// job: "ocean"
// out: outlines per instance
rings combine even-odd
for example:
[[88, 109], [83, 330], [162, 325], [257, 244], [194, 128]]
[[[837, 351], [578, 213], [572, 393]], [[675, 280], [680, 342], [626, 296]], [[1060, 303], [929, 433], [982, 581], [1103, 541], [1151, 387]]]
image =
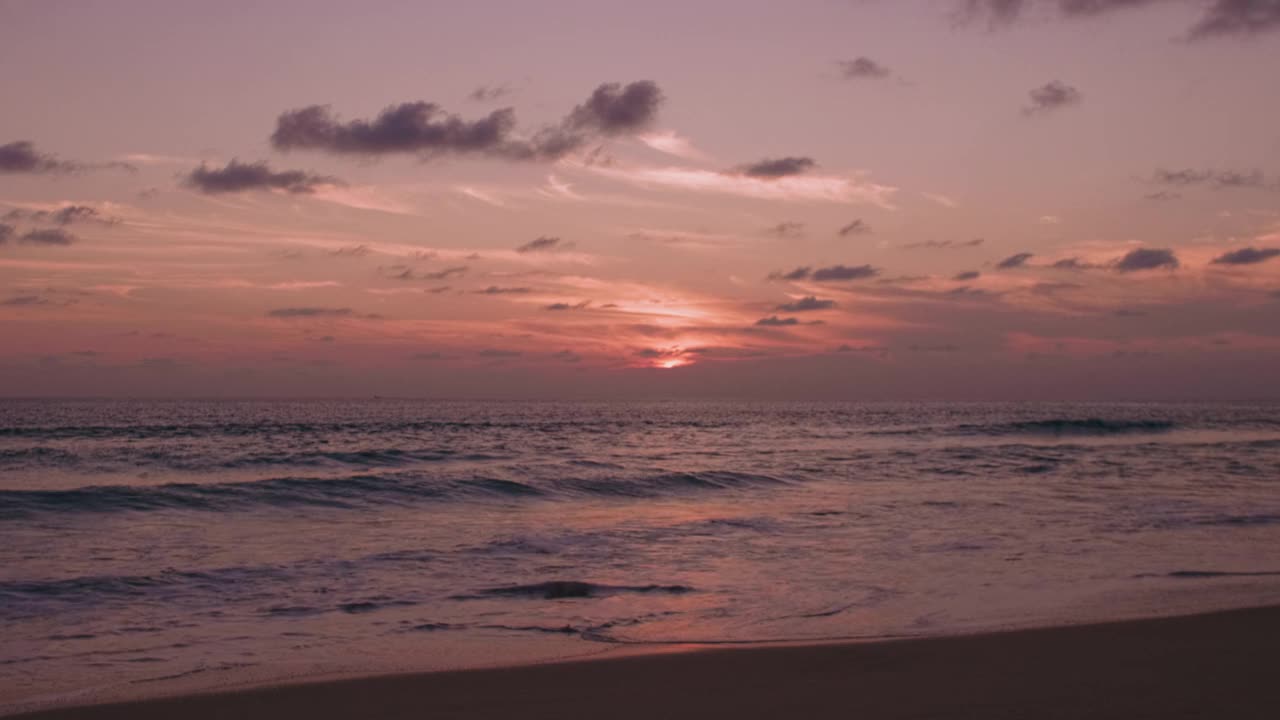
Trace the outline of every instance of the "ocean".
[[1280, 406], [1187, 404], [523, 403], [377, 399], [364, 401], [0, 401], [0, 713], [48, 704], [334, 675], [479, 666], [632, 651], [671, 651], [704, 645], [921, 636], [1147, 616], [1280, 602]]

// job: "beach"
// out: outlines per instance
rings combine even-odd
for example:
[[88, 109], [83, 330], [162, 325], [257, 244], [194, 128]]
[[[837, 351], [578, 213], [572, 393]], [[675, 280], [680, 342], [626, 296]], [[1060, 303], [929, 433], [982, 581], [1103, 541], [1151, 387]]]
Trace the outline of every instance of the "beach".
[[305, 718], [309, 720], [348, 718], [689, 718], [1065, 718], [1273, 718], [1280, 703], [1280, 686], [1274, 679], [1280, 656], [1280, 606], [1186, 616], [962, 636], [866, 643], [712, 649], [506, 668], [360, 678], [54, 710], [16, 716], [33, 720], [147, 720], [153, 718]]

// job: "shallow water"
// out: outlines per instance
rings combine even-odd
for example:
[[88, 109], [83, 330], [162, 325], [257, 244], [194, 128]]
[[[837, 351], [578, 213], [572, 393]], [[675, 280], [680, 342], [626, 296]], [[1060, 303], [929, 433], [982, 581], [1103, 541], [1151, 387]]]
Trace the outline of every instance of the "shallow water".
[[0, 402], [0, 709], [76, 698], [79, 691], [146, 695], [174, 685], [205, 688], [233, 679], [491, 664], [586, 653], [620, 645], [744, 642], [923, 635], [1251, 605], [1280, 599], [1280, 406], [625, 403], [453, 403], [379, 400], [359, 402]]

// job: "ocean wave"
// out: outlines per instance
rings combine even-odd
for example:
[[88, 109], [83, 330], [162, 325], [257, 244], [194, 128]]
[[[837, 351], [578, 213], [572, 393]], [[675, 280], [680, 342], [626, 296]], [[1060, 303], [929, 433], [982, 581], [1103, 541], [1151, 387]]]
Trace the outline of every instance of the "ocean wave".
[[659, 496], [682, 492], [721, 490], [786, 482], [770, 476], [722, 471], [661, 473], [625, 477], [558, 477], [522, 481], [486, 476], [447, 477], [410, 472], [353, 475], [339, 478], [288, 477], [246, 482], [218, 483], [175, 483], [153, 486], [93, 486], [64, 490], [0, 490], [0, 521], [21, 519], [43, 514], [135, 512], [170, 510], [215, 512], [260, 507], [283, 507], [306, 506], [346, 509], [427, 502], [492, 499], [567, 498], [586, 496], [631, 498]]
[[505, 586], [483, 589], [473, 594], [454, 595], [451, 599], [468, 600], [498, 597], [540, 599], [594, 598], [627, 593], [650, 594], [648, 593], [681, 594], [692, 592], [693, 588], [682, 585], [659, 585], [655, 584], [632, 586], [599, 584], [580, 581], [548, 581], [531, 584]]
[[1196, 579], [1204, 579], [1228, 577], [1253, 577], [1280, 576], [1280, 571], [1226, 571], [1204, 570], [1178, 570], [1165, 573], [1144, 573], [1133, 576], [1138, 579], [1155, 578]]

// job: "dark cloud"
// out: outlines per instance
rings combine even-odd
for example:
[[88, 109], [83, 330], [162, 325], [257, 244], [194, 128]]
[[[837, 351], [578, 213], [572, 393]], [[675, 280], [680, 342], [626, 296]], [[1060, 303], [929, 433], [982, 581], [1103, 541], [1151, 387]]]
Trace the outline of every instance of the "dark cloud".
[[1180, 193], [1165, 191], [1156, 191], [1143, 196], [1145, 200], [1156, 201], [1170, 201], [1179, 199], [1182, 197]]
[[1187, 169], [1174, 170], [1158, 169], [1152, 174], [1152, 183], [1183, 187], [1202, 185], [1220, 189], [1263, 188], [1273, 185], [1280, 187], [1280, 183], [1269, 183], [1265, 175], [1259, 170], [1245, 171], [1226, 170], [1222, 171]]
[[759, 319], [754, 325], [761, 326], [771, 327], [788, 326], [794, 326], [799, 324], [799, 320], [795, 318], [779, 318], [777, 315]]
[[624, 85], [612, 83], [601, 84], [583, 104], [577, 106], [557, 125], [544, 128], [527, 140], [515, 136], [516, 118], [513, 108], [501, 108], [477, 120], [465, 120], [430, 102], [410, 102], [388, 107], [372, 120], [340, 121], [327, 106], [313, 105], [280, 114], [270, 142], [279, 150], [310, 149], [339, 154], [372, 156], [408, 152], [426, 159], [448, 154], [478, 154], [514, 160], [555, 160], [597, 138], [636, 133], [650, 126], [664, 97], [652, 81], [640, 81]]
[[785, 280], [794, 281], [810, 279], [821, 282], [832, 281], [842, 281], [864, 279], [876, 276], [881, 272], [869, 265], [847, 267], [842, 264], [814, 270], [808, 266], [798, 267], [785, 273], [779, 272], [771, 273], [767, 278], [771, 280]]
[[860, 235], [872, 233], [871, 227], [860, 218], [852, 221], [838, 230], [838, 236], [845, 237], [851, 235]]
[[349, 317], [354, 315], [353, 309], [349, 308], [300, 307], [276, 308], [267, 312], [267, 317], [280, 318], [306, 318], [329, 317]]
[[1024, 266], [1034, 254], [1024, 252], [1015, 254], [1004, 259], [997, 263], [996, 268], [1001, 269], [1016, 269]]
[[552, 354], [552, 359], [567, 363], [577, 363], [582, 361], [582, 356], [570, 350], [566, 349]]
[[664, 99], [661, 91], [653, 81], [639, 81], [623, 86], [619, 83], [608, 83], [599, 85], [586, 102], [574, 108], [566, 120], [565, 125], [573, 130], [599, 133], [606, 136], [635, 133], [648, 128], [656, 117], [658, 109]]
[[3, 219], [8, 220], [39, 222], [51, 222], [61, 225], [70, 225], [75, 223], [94, 222], [111, 225], [121, 222], [117, 219], [104, 217], [95, 208], [79, 205], [69, 205], [53, 211], [14, 209], [4, 214]]
[[11, 225], [3, 223], [0, 223], [0, 245], [5, 243], [15, 234], [15, 228]]
[[1280, 30], [1280, 0], [1215, 0], [1203, 16], [1189, 31], [1189, 38], [1196, 39], [1227, 35], [1253, 35], [1268, 31]]
[[782, 312], [799, 312], [825, 310], [835, 307], [836, 303], [832, 300], [821, 300], [813, 296], [807, 296], [795, 301], [778, 305], [775, 309]]
[[1029, 91], [1031, 105], [1023, 109], [1024, 114], [1031, 115], [1044, 113], [1077, 104], [1083, 99], [1079, 89], [1056, 80]]
[[880, 271], [868, 265], [849, 267], [842, 265], [837, 265], [815, 270], [812, 275], [812, 279], [819, 282], [832, 281], [844, 281], [870, 278], [878, 275]]
[[482, 349], [476, 353], [479, 357], [490, 358], [513, 358], [521, 356], [523, 352], [498, 349]]
[[981, 274], [979, 271], [967, 271], [956, 274], [951, 280], [960, 281], [971, 281], [979, 278]]
[[502, 85], [482, 86], [478, 87], [468, 94], [468, 98], [473, 101], [480, 102], [487, 102], [497, 100], [511, 94], [510, 86]]
[[78, 165], [60, 160], [55, 156], [38, 151], [31, 141], [15, 141], [0, 146], [0, 173], [21, 174], [56, 173], [74, 172], [79, 169]]
[[1096, 265], [1083, 261], [1078, 258], [1067, 258], [1053, 263], [1051, 267], [1055, 269], [1066, 270], [1084, 270], [1097, 269]]
[[838, 61], [844, 79], [881, 79], [889, 77], [892, 73], [889, 69], [877, 62], [865, 56], [861, 56], [851, 60]]
[[37, 295], [23, 295], [12, 297], [0, 302], [0, 305], [7, 306], [29, 306], [49, 304], [49, 300]]
[[790, 239], [798, 238], [804, 235], [805, 224], [801, 222], [789, 221], [785, 221], [767, 229], [767, 233], [779, 238]]
[[816, 161], [810, 157], [789, 156], [778, 158], [768, 158], [739, 167], [734, 171], [739, 174], [762, 179], [775, 179], [804, 173], [817, 166]]
[[27, 244], [51, 246], [67, 246], [79, 241], [75, 235], [60, 229], [37, 229], [28, 231], [19, 238], [20, 242]]
[[1247, 247], [1225, 253], [1213, 259], [1211, 264], [1243, 265], [1260, 263], [1274, 257], [1280, 256], [1280, 248], [1259, 248]]
[[55, 155], [38, 151], [31, 141], [15, 141], [0, 146], [0, 174], [45, 174], [74, 173], [99, 169], [116, 169], [136, 172], [138, 168], [127, 163], [119, 162], [93, 163], [84, 163], [61, 160]]
[[587, 308], [591, 302], [587, 300], [576, 303], [559, 302], [550, 304], [544, 307], [544, 310], [551, 311], [559, 311], [578, 310]]
[[[1200, 4], [1204, 7], [1203, 13], [1187, 32], [1187, 38], [1194, 40], [1225, 36], [1249, 36], [1280, 29], [1280, 3], [1276, 0], [1201, 0]], [[1027, 8], [1037, 4], [1054, 6], [1060, 15], [1069, 18], [1083, 18], [1100, 16], [1115, 11], [1170, 3], [1174, 0], [1047, 0], [1037, 3], [1032, 0], [965, 0], [959, 15], [962, 21], [985, 18], [993, 25], [1009, 24], [1019, 19]]]
[[309, 194], [322, 187], [338, 185], [342, 182], [336, 178], [295, 170], [275, 171], [265, 162], [245, 163], [233, 158], [224, 168], [210, 168], [203, 164], [185, 176], [183, 183], [206, 194], [215, 194], [262, 190], [281, 190], [296, 194]]
[[546, 236], [541, 236], [517, 247], [515, 251], [522, 254], [538, 252], [549, 252], [572, 248], [572, 243], [563, 243], [560, 237]]
[[475, 294], [492, 295], [517, 294], [525, 294], [533, 292], [531, 287], [510, 287], [490, 286], [485, 289], [474, 291]]
[[976, 238], [966, 241], [945, 240], [939, 241], [934, 240], [907, 244], [900, 247], [905, 249], [953, 249], [977, 247], [981, 245], [985, 242], [985, 238]]
[[444, 153], [501, 152], [515, 126], [515, 112], [509, 108], [497, 110], [480, 120], [466, 121], [455, 115], [446, 114], [437, 104], [425, 102], [411, 102], [387, 107], [373, 121], [357, 120], [344, 123], [338, 120], [327, 106], [315, 105], [286, 112], [279, 116], [271, 142], [277, 150], [316, 149], [338, 154], [373, 155], [393, 153], [417, 153], [428, 156]]
[[1140, 248], [1132, 251], [1123, 256], [1115, 265], [1116, 270], [1123, 273], [1162, 268], [1177, 269], [1180, 264], [1175, 254], [1170, 249], [1154, 249]]

